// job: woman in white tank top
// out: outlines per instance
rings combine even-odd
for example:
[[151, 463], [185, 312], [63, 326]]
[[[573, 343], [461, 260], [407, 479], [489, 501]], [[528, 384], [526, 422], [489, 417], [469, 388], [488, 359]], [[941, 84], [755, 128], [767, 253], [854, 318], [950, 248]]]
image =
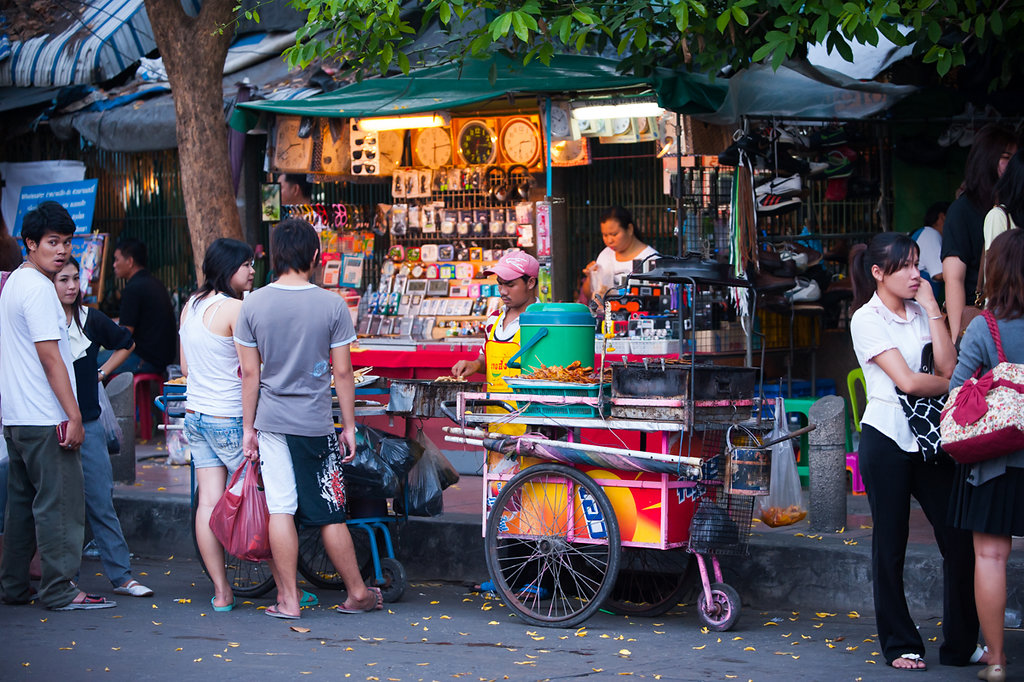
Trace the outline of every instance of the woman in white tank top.
[[239, 362], [233, 339], [234, 328], [240, 311], [242, 293], [251, 289], [253, 281], [253, 251], [247, 243], [221, 237], [207, 248], [202, 268], [205, 282], [184, 306], [180, 319], [181, 366], [187, 378], [187, 395], [185, 427], [197, 480], [196, 538], [207, 571], [215, 587], [215, 596], [210, 600], [215, 611], [230, 611], [234, 606], [233, 592], [226, 576], [222, 547], [209, 526], [212, 510], [224, 492], [228, 477], [243, 463], [241, 385]]

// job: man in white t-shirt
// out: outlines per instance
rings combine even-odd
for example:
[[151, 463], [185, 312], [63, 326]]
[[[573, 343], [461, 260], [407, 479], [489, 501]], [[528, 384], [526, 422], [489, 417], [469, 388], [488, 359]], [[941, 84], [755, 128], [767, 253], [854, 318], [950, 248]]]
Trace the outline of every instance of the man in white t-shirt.
[[76, 228], [66, 209], [51, 200], [24, 216], [22, 235], [28, 254], [27, 261], [10, 275], [0, 295], [0, 392], [3, 396], [3, 427], [9, 455], [8, 499], [0, 577], [4, 603], [21, 604], [30, 602], [29, 563], [38, 547], [41, 565], [40, 600], [52, 610], [79, 610], [115, 607], [115, 602], [79, 591], [73, 581], [79, 571], [84, 534], [84, 485], [79, 447], [84, 439], [84, 428], [75, 393], [66, 317], [52, 281], [71, 256], [71, 238]]
[[942, 234], [946, 213], [949, 207], [949, 202], [938, 202], [933, 204], [927, 209], [924, 219], [924, 226], [915, 232], [912, 236], [919, 248], [919, 269], [932, 283], [937, 295], [941, 293], [940, 285], [942, 278], [942, 261], [941, 256]]

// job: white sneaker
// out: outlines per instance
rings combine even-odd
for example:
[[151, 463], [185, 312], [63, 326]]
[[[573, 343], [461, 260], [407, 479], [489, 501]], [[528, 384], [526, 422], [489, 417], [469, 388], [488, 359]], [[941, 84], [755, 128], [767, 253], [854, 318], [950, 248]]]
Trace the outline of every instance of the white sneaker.
[[754, 188], [755, 197], [760, 197], [766, 195], [775, 195], [781, 197], [788, 197], [798, 195], [802, 190], [802, 182], [799, 175], [795, 175], [788, 177], [776, 177], [759, 185]]
[[112, 589], [115, 594], [137, 597], [149, 597], [154, 595], [153, 590], [141, 584], [137, 581], [133, 579], [126, 584]]
[[816, 281], [811, 279], [797, 278], [797, 283], [795, 287], [785, 292], [785, 296], [790, 299], [792, 303], [805, 302], [812, 302], [820, 300], [821, 294], [820, 288]]

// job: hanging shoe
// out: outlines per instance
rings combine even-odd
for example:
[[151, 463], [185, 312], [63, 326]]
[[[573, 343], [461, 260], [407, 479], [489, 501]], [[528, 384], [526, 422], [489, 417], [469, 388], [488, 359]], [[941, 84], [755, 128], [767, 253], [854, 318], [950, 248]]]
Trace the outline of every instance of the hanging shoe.
[[800, 197], [783, 197], [772, 194], [766, 194], [756, 198], [757, 210], [758, 213], [773, 214], [795, 209], [801, 202]]
[[821, 297], [821, 291], [817, 281], [811, 279], [797, 278], [795, 287], [785, 292], [785, 296], [793, 303], [818, 301]]
[[838, 150], [833, 150], [828, 152], [828, 166], [824, 172], [825, 177], [832, 179], [849, 177], [853, 172], [853, 164], [846, 154]]
[[757, 185], [754, 189], [755, 198], [763, 195], [770, 194], [782, 197], [789, 197], [799, 195], [802, 190], [802, 183], [800, 175], [793, 175], [789, 177], [777, 177]]

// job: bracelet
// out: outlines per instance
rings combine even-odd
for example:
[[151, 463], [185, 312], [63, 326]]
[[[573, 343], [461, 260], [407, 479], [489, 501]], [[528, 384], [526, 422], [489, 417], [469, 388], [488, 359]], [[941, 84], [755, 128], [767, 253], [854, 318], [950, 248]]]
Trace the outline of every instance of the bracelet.
[[939, 320], [943, 319], [943, 316], [941, 314], [937, 316], [929, 316], [928, 320]]
[[100, 368], [99, 370], [98, 368], [98, 373], [100, 376], [100, 378], [106, 380], [107, 376], [106, 372]]

